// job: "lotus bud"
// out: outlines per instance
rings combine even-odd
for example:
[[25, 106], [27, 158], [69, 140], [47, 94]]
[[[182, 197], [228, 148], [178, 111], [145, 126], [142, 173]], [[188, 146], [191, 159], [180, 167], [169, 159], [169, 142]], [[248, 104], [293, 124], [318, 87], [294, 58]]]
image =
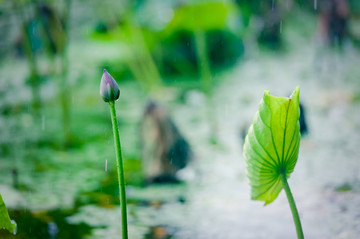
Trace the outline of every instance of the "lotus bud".
[[100, 90], [100, 94], [105, 102], [115, 101], [118, 100], [120, 93], [120, 91], [118, 85], [112, 76], [104, 69], [104, 71], [101, 79]]

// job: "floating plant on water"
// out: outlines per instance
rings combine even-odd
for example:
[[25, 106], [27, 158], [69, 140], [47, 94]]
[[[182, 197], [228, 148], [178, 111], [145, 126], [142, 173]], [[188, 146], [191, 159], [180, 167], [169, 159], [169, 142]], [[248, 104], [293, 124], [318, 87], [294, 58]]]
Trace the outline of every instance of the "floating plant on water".
[[9, 231], [10, 232], [15, 234], [15, 230], [16, 226], [15, 225], [11, 220], [8, 214], [8, 212], [2, 198], [1, 193], [0, 195], [0, 229], [5, 229]]
[[265, 91], [257, 112], [245, 140], [244, 149], [244, 156], [246, 163], [247, 173], [251, 187], [251, 200], [257, 200], [264, 201], [266, 205], [274, 201], [282, 189], [284, 189], [290, 206], [294, 221], [298, 238], [304, 238], [299, 215], [289, 186], [287, 180], [293, 171], [297, 161], [301, 136], [300, 131], [299, 118], [300, 114], [299, 105], [299, 87], [297, 87], [289, 98], [285, 97], [275, 97], [271, 95], [269, 91]]
[[117, 163], [117, 168], [119, 187], [119, 194], [121, 210], [122, 239], [128, 239], [127, 218], [126, 195], [125, 187], [123, 163], [122, 156], [120, 139], [119, 134], [118, 125], [116, 116], [115, 101], [117, 101], [120, 95], [120, 91], [118, 85], [111, 75], [104, 69], [104, 71], [101, 79], [100, 90], [100, 94], [105, 102], [109, 103], [110, 110], [113, 129], [115, 147]]

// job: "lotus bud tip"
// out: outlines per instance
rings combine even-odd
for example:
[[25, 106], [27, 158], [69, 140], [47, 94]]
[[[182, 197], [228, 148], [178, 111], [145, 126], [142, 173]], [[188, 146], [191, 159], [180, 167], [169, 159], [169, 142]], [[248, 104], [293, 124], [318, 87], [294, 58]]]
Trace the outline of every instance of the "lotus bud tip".
[[100, 88], [100, 94], [105, 102], [113, 102], [119, 99], [120, 91], [118, 85], [112, 76], [104, 69], [103, 74], [101, 79]]

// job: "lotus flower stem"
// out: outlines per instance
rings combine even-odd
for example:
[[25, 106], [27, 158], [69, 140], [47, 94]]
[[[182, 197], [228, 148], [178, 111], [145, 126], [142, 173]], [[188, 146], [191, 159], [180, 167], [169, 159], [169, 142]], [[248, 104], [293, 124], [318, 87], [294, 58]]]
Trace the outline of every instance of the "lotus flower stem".
[[125, 189], [124, 170], [122, 156], [120, 139], [116, 115], [115, 102], [113, 101], [109, 101], [110, 110], [113, 129], [114, 140], [116, 153], [117, 165], [117, 170], [119, 186], [119, 195], [121, 210], [121, 215], [122, 235], [122, 239], [128, 239], [127, 220], [127, 216], [126, 195]]
[[113, 129], [114, 141], [116, 154], [117, 164], [117, 169], [119, 188], [119, 195], [121, 210], [122, 239], [128, 239], [127, 222], [126, 194], [125, 185], [124, 174], [124, 170], [122, 156], [120, 140], [117, 119], [116, 114], [115, 103], [119, 98], [120, 94], [120, 90], [118, 85], [112, 76], [104, 69], [100, 84], [100, 94], [104, 101], [109, 103], [110, 110]]
[[213, 97], [213, 89], [212, 76], [210, 68], [209, 57], [207, 51], [207, 47], [205, 31], [199, 30], [194, 33], [196, 51], [197, 55], [197, 59], [199, 67], [201, 82], [202, 88], [207, 100], [207, 118], [209, 119], [209, 123], [211, 131], [211, 137], [216, 141], [217, 128], [217, 124], [214, 111], [214, 105], [212, 97]]
[[292, 194], [289, 186], [287, 180], [285, 172], [281, 172], [280, 175], [281, 181], [287, 197], [290, 207], [293, 217], [294, 223], [296, 228], [297, 236], [298, 239], [304, 239], [304, 237], [300, 219], [296, 205]]

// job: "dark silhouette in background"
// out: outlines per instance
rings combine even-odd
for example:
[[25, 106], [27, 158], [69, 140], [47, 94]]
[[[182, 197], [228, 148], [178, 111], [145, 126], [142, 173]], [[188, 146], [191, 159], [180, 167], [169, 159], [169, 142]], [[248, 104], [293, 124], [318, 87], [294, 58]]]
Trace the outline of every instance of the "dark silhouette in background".
[[348, 29], [349, 9], [348, 0], [327, 0], [322, 2], [320, 6], [320, 13], [319, 17], [321, 36], [325, 43], [332, 47], [336, 47], [337, 46], [341, 47], [345, 38], [349, 36]]
[[178, 182], [176, 175], [177, 171], [184, 168], [188, 164], [192, 157], [192, 151], [189, 144], [182, 135], [175, 124], [169, 116], [164, 107], [152, 101], [149, 101], [145, 108], [144, 114], [142, 119], [140, 128], [143, 170], [145, 178], [147, 184], [154, 183], [174, 183]]
[[308, 127], [306, 117], [305, 109], [302, 103], [299, 104], [300, 112], [299, 122], [300, 124], [300, 132], [303, 137], [305, 135], [308, 134]]

